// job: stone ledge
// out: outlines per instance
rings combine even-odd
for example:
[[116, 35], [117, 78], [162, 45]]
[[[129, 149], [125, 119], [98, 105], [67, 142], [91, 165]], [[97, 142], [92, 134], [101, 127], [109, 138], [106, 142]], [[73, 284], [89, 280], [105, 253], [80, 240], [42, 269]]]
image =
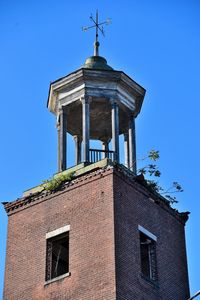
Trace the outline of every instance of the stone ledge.
[[45, 282], [44, 286], [46, 286], [52, 283], [63, 279], [67, 277], [71, 276], [71, 273], [69, 272], [64, 274], [49, 280]]
[[[66, 170], [55, 174], [54, 175], [53, 177], [55, 178], [61, 175], [66, 175], [72, 173], [74, 173], [74, 176], [77, 177], [94, 169], [98, 168], [102, 168], [110, 164], [111, 163], [109, 159], [106, 158], [102, 160], [95, 163], [81, 163]], [[33, 194], [35, 194], [43, 191], [45, 183], [39, 185], [29, 189], [23, 192], [23, 197], [27, 197]]]

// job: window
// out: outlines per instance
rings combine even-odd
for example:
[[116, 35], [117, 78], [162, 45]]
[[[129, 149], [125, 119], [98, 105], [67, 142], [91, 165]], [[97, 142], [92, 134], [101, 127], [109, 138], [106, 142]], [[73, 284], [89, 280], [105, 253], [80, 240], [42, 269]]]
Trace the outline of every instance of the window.
[[[55, 230], [55, 231], [46, 235], [47, 239], [46, 242], [46, 281], [51, 280], [65, 274], [69, 274], [69, 230], [65, 232], [62, 232], [63, 230]], [[60, 234], [55, 234], [61, 231], [62, 233]]]
[[141, 265], [141, 269], [142, 273], [145, 277], [154, 281], [157, 281], [157, 271], [156, 252], [156, 242], [153, 238], [152, 240], [153, 237], [157, 238], [155, 236], [151, 234], [147, 235], [148, 231], [144, 229], [145, 233], [141, 231], [140, 232], [140, 247]]

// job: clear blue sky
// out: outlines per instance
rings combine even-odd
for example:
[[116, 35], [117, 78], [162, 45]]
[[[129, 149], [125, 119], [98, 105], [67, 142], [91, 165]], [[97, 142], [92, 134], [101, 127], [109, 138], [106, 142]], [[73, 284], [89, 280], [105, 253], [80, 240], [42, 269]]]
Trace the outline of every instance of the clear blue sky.
[[[79, 68], [93, 51], [94, 31], [82, 33], [81, 26], [90, 24], [89, 15], [99, 7], [100, 19], [112, 18], [112, 24], [105, 27], [106, 37], [101, 37], [100, 54], [105, 57], [110, 65], [117, 70], [122, 70], [144, 87], [147, 91], [142, 110], [137, 120], [137, 156], [141, 157], [152, 148], [160, 150], [161, 157], [159, 165], [162, 172], [161, 184], [167, 188], [173, 180], [180, 182], [184, 188], [184, 192], [178, 196], [179, 203], [175, 206], [180, 211], [190, 211], [191, 215], [186, 227], [188, 260], [191, 294], [200, 289], [199, 277], [200, 267], [200, 239], [199, 234], [200, 226], [199, 207], [199, 161], [200, 147], [199, 132], [200, 94], [199, 90], [200, 82], [200, 4], [199, 0], [137, 0], [114, 1], [102, 0], [69, 1], [59, 0], [55, 1], [47, 0], [22, 1], [0, 0], [0, 67], [0, 99], [1, 111], [0, 122], [1, 136], [0, 159], [0, 201], [11, 201], [21, 196], [23, 191], [38, 184], [44, 179], [49, 178], [57, 169], [57, 141], [54, 116], [46, 109], [49, 83]], [[0, 296], [2, 293], [6, 243], [7, 216], [1, 205], [0, 213]], [[73, 165], [72, 154], [69, 162]]]

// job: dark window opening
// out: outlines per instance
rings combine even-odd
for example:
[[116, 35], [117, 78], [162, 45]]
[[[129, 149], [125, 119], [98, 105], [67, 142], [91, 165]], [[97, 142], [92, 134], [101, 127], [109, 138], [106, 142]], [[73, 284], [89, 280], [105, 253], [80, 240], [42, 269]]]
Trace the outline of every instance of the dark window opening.
[[67, 273], [69, 272], [69, 232], [62, 234], [52, 238], [47, 239], [47, 246], [46, 265], [46, 281], [57, 277]]
[[141, 270], [143, 275], [148, 278], [152, 280], [157, 281], [157, 271], [156, 252], [156, 242], [141, 232], [140, 233], [140, 246], [141, 266]]

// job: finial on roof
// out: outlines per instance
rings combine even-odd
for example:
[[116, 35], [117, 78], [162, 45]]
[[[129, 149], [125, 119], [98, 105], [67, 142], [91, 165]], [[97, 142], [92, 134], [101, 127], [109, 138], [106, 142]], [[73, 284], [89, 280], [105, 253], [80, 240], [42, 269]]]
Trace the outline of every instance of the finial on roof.
[[93, 17], [91, 13], [90, 20], [95, 24], [91, 26], [86, 26], [81, 28], [83, 29], [81, 30], [86, 31], [91, 28], [96, 28], [96, 36], [94, 44], [94, 56], [99, 56], [99, 48], [100, 44], [98, 40], [98, 33], [99, 29], [100, 31], [104, 37], [105, 35], [104, 30], [102, 25], [106, 24], [107, 25], [111, 23], [111, 19], [109, 18], [107, 18], [107, 20], [103, 22], [100, 22], [99, 24], [98, 15], [98, 9], [96, 12], [96, 21]]

